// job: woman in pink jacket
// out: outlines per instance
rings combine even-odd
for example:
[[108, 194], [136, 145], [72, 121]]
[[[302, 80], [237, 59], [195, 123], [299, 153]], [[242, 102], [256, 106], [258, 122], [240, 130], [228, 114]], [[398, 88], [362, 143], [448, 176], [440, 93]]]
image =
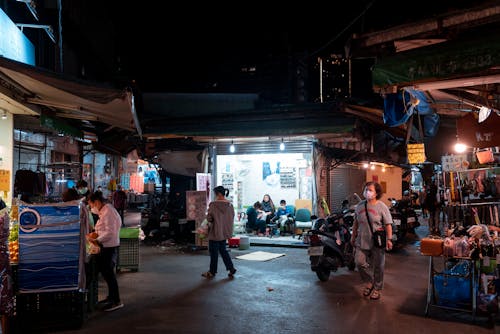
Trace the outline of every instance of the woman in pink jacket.
[[96, 257], [97, 266], [98, 270], [102, 275], [108, 286], [108, 294], [107, 298], [99, 303], [104, 311], [113, 311], [124, 306], [120, 299], [119, 289], [115, 273], [115, 269], [120, 242], [119, 234], [122, 222], [119, 214], [112, 204], [106, 203], [101, 192], [97, 191], [89, 196], [89, 203], [91, 210], [99, 215], [99, 219], [95, 226], [96, 237], [88, 238], [89, 241], [96, 243], [101, 246], [101, 251]]

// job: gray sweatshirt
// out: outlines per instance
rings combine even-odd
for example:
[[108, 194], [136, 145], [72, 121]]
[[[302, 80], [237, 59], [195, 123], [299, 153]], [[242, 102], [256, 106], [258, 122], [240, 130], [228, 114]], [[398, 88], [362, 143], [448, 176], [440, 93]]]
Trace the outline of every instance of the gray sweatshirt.
[[209, 204], [207, 216], [207, 220], [210, 224], [208, 236], [208, 240], [220, 241], [225, 240], [231, 238], [233, 234], [234, 222], [234, 218], [235, 214], [233, 205], [227, 200], [215, 200]]
[[[372, 233], [368, 224], [365, 208], [365, 199], [356, 206], [355, 212], [355, 216], [358, 223], [358, 232], [356, 241], [356, 245], [362, 249], [367, 250], [373, 247]], [[367, 206], [370, 220], [374, 231], [384, 229], [383, 225], [391, 224], [393, 223], [391, 214], [386, 204], [381, 201], [377, 201], [374, 205], [368, 204]]]

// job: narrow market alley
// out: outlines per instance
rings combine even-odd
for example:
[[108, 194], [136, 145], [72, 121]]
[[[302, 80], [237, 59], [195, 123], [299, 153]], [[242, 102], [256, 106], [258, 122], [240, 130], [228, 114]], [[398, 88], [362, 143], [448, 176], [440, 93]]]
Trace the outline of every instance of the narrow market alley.
[[[208, 250], [195, 250], [181, 245], [161, 246], [147, 246], [141, 243], [139, 271], [121, 272], [118, 277], [124, 308], [113, 312], [91, 312], [80, 329], [60, 331], [58, 333], [228, 333], [399, 333], [437, 333], [442, 332], [465, 333], [495, 333], [495, 328], [488, 325], [487, 318], [478, 316], [473, 320], [470, 314], [439, 309], [433, 310], [425, 317], [429, 258], [419, 253], [419, 239], [427, 233], [425, 222], [417, 230], [417, 235], [403, 248], [387, 255], [384, 290], [380, 301], [370, 301], [362, 296], [359, 275], [344, 268], [333, 274], [328, 282], [320, 282], [310, 268], [307, 249], [294, 247], [251, 246], [248, 250], [231, 249], [231, 255], [238, 270], [234, 279], [229, 279], [221, 266], [217, 276], [209, 281], [199, 275], [207, 269], [209, 261]], [[267, 261], [253, 261], [234, 259], [240, 255], [256, 251], [285, 254], [280, 257]], [[128, 227], [136, 224], [137, 215], [129, 213], [126, 219]], [[103, 297], [105, 284], [101, 281], [98, 292]]]

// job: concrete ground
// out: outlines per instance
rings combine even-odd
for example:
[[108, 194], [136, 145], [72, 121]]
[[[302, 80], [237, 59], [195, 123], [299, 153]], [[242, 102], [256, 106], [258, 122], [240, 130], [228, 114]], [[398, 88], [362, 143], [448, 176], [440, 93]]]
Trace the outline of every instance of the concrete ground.
[[[233, 279], [228, 279], [222, 260], [219, 261], [219, 272], [214, 279], [207, 280], [200, 275], [208, 269], [209, 259], [208, 250], [198, 250], [180, 245], [163, 246], [148, 246], [141, 243], [139, 267], [138, 272], [119, 272], [118, 279], [124, 308], [111, 312], [95, 311], [89, 314], [82, 327], [76, 330], [64, 330], [57, 333], [290, 333], [473, 333], [495, 333], [495, 328], [488, 326], [487, 318], [477, 317], [475, 322], [468, 313], [432, 309], [429, 316], [425, 316], [429, 258], [419, 254], [419, 236], [425, 235], [427, 227], [422, 225], [404, 247], [386, 256], [385, 285], [381, 300], [373, 301], [361, 296], [361, 282], [357, 272], [351, 272], [344, 268], [332, 274], [328, 282], [321, 282], [311, 270], [306, 248], [296, 247], [279, 247], [251, 245], [248, 250], [231, 249], [231, 256], [238, 271]], [[235, 259], [240, 255], [256, 251], [286, 254], [281, 257], [263, 262]], [[130, 226], [136, 224], [136, 213], [128, 213], [126, 223]], [[106, 297], [106, 285], [100, 280], [99, 293], [101, 298]]]

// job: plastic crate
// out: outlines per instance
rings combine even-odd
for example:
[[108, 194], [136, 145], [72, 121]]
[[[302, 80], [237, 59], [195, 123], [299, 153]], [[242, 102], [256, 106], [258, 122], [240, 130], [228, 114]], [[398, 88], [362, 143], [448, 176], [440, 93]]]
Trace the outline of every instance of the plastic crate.
[[50, 292], [38, 293], [16, 294], [15, 302], [14, 332], [23, 333], [29, 332], [32, 330], [43, 330], [50, 331], [66, 329], [78, 329], [83, 325], [86, 315], [85, 293], [80, 291], [65, 291], [63, 292]]
[[125, 270], [138, 271], [139, 269], [139, 248], [140, 242], [138, 238], [120, 238], [120, 245], [118, 254], [118, 258], [116, 270], [119, 271]]

